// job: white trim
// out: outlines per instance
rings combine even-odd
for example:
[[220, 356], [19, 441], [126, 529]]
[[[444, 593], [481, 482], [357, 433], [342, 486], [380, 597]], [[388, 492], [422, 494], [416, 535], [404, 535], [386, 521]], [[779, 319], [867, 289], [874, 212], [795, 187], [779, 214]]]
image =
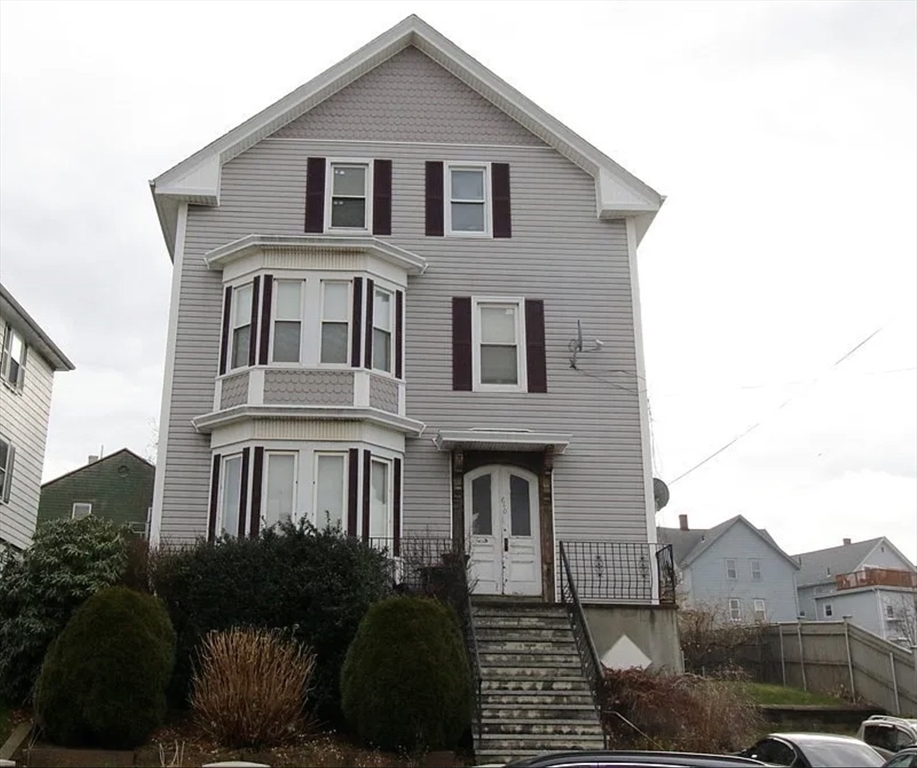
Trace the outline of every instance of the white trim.
[[[241, 494], [244, 483], [243, 473], [244, 467], [243, 452], [239, 451], [220, 455], [220, 469], [217, 505], [217, 511], [214, 532], [214, 539], [220, 538], [224, 533], [224, 507], [227, 473], [226, 468], [227, 462], [238, 460], [239, 464], [240, 492], [240, 498], [238, 502], [237, 516], [241, 517], [242, 498]], [[238, 538], [238, 525], [241, 520], [237, 520], [237, 526], [235, 531], [225, 532], [233, 538]], [[249, 520], [244, 520], [243, 525], [243, 530], [249, 530]], [[250, 507], [246, 504], [246, 508]]]
[[[473, 392], [528, 392], [525, 322], [525, 298], [519, 297], [484, 296], [472, 296], [471, 328], [472, 336], [472, 372]], [[482, 383], [481, 378], [481, 340], [480, 311], [482, 307], [503, 305], [515, 307], [517, 384], [504, 384]]]
[[[372, 228], [373, 181], [374, 159], [364, 158], [333, 157], [326, 158], [324, 202], [324, 216], [323, 231], [327, 234], [338, 233], [362, 235], [370, 235]], [[365, 168], [364, 183], [364, 227], [332, 227], [333, 169], [335, 165], [359, 166]]]
[[[318, 347], [318, 353], [316, 363], [324, 369], [351, 369], [353, 338], [353, 304], [354, 296], [352, 279], [348, 280], [335, 278], [319, 280], [319, 320], [317, 337]], [[345, 286], [347, 295], [345, 315], [346, 333], [346, 345], [345, 360], [341, 362], [326, 362], [322, 360], [323, 327], [326, 322], [338, 325], [343, 321], [336, 319], [325, 319], [325, 289], [330, 284], [341, 285]], [[362, 327], [358, 332], [362, 333]]]
[[[250, 352], [254, 330], [252, 322], [252, 307], [257, 307], [257, 297], [255, 293], [253, 280], [233, 286], [230, 304], [229, 333], [226, 366], [226, 374], [235, 373], [249, 368]], [[239, 366], [234, 366], [235, 336], [238, 330], [249, 327], [249, 349], [244, 352], [243, 362]], [[236, 325], [236, 314], [239, 308], [239, 299], [238, 294], [247, 289], [251, 292], [251, 298], [249, 310], [241, 325]]]
[[450, 451], [457, 447], [465, 446], [485, 450], [496, 450], [500, 446], [506, 446], [508, 450], [525, 451], [539, 451], [553, 445], [556, 455], [564, 454], [572, 436], [568, 434], [537, 432], [532, 432], [525, 430], [473, 430], [441, 430], [434, 439], [434, 443], [440, 451]]
[[164, 368], [158, 439], [157, 462], [157, 470], [154, 476], [154, 489], [150, 533], [150, 543], [155, 549], [159, 544], [162, 518], [165, 476], [167, 468], [168, 442], [170, 425], [174, 368], [185, 243], [188, 203], [181, 203], [179, 207], [172, 278], [171, 295]]
[[191, 420], [192, 426], [202, 434], [209, 434], [216, 428], [251, 419], [291, 419], [364, 421], [413, 436], [419, 436], [425, 428], [425, 423], [372, 408], [360, 408], [349, 406], [322, 406], [300, 405], [291, 406], [246, 404], [196, 417]]
[[[259, 405], [263, 404], [264, 396], [265, 372], [265, 367], [255, 366], [249, 370], [248, 397], [248, 402], [253, 405]], [[219, 405], [213, 410], [220, 410]]]
[[268, 136], [260, 141], [265, 142], [269, 141], [290, 142], [302, 142], [314, 145], [319, 144], [335, 144], [346, 145], [350, 144], [362, 146], [371, 145], [386, 145], [436, 148], [441, 147], [451, 147], [465, 149], [472, 148], [486, 150], [532, 150], [555, 153], [554, 148], [544, 144], [476, 144], [449, 142], [421, 141], [406, 141], [371, 139], [352, 140], [335, 138], [308, 138], [293, 136]]
[[357, 407], [363, 407], [368, 408], [370, 404], [371, 375], [369, 371], [364, 368], [354, 369], [353, 391], [354, 395], [354, 405]]
[[[443, 186], [444, 214], [444, 236], [449, 237], [488, 239], [492, 239], [492, 205], [491, 172], [491, 162], [455, 162], [444, 162]], [[484, 214], [484, 229], [480, 231], [452, 230], [452, 207], [453, 203], [451, 177], [452, 171], [483, 171], [483, 201], [457, 201], [483, 204]]]
[[[272, 290], [275, 297], [272, 301], [270, 323], [268, 334], [268, 366], [281, 368], [302, 366], [305, 356], [305, 337], [307, 280], [299, 277], [290, 277], [274, 275]], [[279, 322], [299, 322], [299, 340], [298, 359], [294, 361], [274, 361], [275, 324]], [[279, 306], [280, 283], [298, 284], [299, 292], [299, 310], [296, 318], [278, 318], [277, 314]]]

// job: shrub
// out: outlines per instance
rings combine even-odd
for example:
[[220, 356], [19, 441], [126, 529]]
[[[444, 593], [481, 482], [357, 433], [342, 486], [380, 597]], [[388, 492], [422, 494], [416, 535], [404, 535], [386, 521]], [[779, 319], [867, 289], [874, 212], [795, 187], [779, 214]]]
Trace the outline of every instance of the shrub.
[[39, 525], [31, 548], [20, 555], [6, 555], [0, 565], [0, 646], [4, 651], [0, 656], [0, 689], [9, 703], [22, 704], [29, 699], [43, 659], [50, 643], [63, 629], [75, 609], [93, 593], [118, 581], [128, 560], [124, 532], [113, 523], [89, 516], [80, 520], [56, 520]]
[[470, 675], [462, 639], [454, 612], [444, 603], [429, 598], [393, 597], [375, 604], [366, 614], [348, 651], [342, 672], [342, 707], [345, 716], [359, 737], [370, 744], [383, 748], [408, 750], [450, 748], [454, 746], [470, 723], [472, 705]]
[[74, 614], [59, 637], [52, 643], [42, 667], [36, 690], [35, 702], [38, 719], [51, 741], [68, 746], [98, 746], [108, 748], [133, 748], [145, 742], [151, 732], [162, 723], [166, 710], [165, 688], [174, 664], [175, 636], [164, 606], [154, 597], [121, 587], [113, 587], [96, 592]]
[[177, 661], [170, 692], [175, 704], [183, 702], [189, 693], [194, 649], [208, 632], [240, 626], [289, 629], [295, 639], [313, 649], [317, 662], [310, 702], [323, 718], [339, 718], [340, 672], [347, 649], [367, 608], [390, 592], [391, 583], [386, 555], [333, 529], [318, 530], [306, 524], [286, 524], [264, 531], [258, 539], [224, 539], [211, 544], [200, 542], [193, 547], [157, 553], [153, 558], [152, 574], [155, 591], [165, 601], [178, 636]]
[[274, 746], [294, 735], [301, 720], [304, 701], [315, 666], [315, 654], [277, 632], [247, 628], [239, 628], [227, 631], [208, 633], [202, 641], [194, 676], [190, 701], [195, 719], [203, 731], [223, 745], [233, 747]]
[[696, 674], [722, 676], [752, 662], [762, 629], [761, 624], [744, 624], [731, 621], [720, 606], [699, 606], [691, 609], [681, 609], [678, 613], [679, 636], [686, 670]]
[[727, 752], [738, 749], [756, 738], [763, 724], [757, 708], [742, 687], [723, 680], [712, 680], [690, 675], [670, 675], [636, 669], [623, 670], [605, 670], [603, 713], [604, 725], [611, 738], [611, 748], [668, 749], [680, 751]]

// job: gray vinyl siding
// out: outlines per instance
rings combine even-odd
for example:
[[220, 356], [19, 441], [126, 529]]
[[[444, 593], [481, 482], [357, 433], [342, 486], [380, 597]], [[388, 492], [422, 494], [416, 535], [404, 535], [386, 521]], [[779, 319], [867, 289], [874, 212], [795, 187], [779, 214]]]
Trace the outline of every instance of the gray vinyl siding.
[[[172, 405], [165, 472], [162, 536], [168, 540], [203, 533], [206, 523], [210, 465], [209, 438], [194, 433], [189, 420], [211, 410], [219, 344], [222, 297], [220, 273], [208, 271], [200, 258], [204, 252], [250, 233], [302, 233], [306, 161], [309, 156], [384, 158], [393, 160], [393, 234], [385, 240], [426, 257], [430, 267], [423, 276], [411, 277], [406, 297], [405, 360], [407, 415], [428, 425], [423, 438], [407, 440], [404, 474], [404, 533], [450, 533], [449, 453], [438, 452], [430, 439], [441, 429], [488, 427], [524, 428], [570, 434], [570, 449], [556, 460], [553, 480], [557, 538], [599, 538], [646, 541], [647, 532], [638, 395], [634, 375], [636, 365], [630, 275], [624, 222], [597, 221], [594, 179], [546, 146], [478, 146], [480, 117], [468, 122], [425, 90], [423, 76], [418, 83], [405, 82], [390, 97], [396, 105], [406, 92], [428, 96], [431, 107], [408, 115], [412, 124], [447, 125], [465, 125], [461, 135], [449, 135], [450, 141], [470, 145], [315, 141], [292, 138], [268, 138], [223, 166], [220, 208], [189, 207], [179, 310]], [[545, 300], [548, 393], [544, 394], [489, 394], [452, 391], [451, 298], [464, 295], [506, 295]], [[424, 164], [426, 160], [506, 162], [510, 164], [513, 238], [506, 240], [424, 237]], [[570, 367], [569, 341], [575, 337], [577, 319], [582, 321], [584, 338], [604, 341], [602, 351], [581, 354], [577, 371]], [[493, 124], [506, 117], [491, 107]]]
[[891, 548], [880, 542], [864, 559], [859, 568], [870, 567], [874, 567], [894, 569], [900, 569], [913, 571], [914, 567], [911, 563], [897, 555]]
[[[690, 564], [692, 601], [698, 605], [717, 606], [727, 613], [729, 598], [742, 600], [743, 619], [752, 620], [754, 599], [765, 599], [768, 621], [795, 621], [797, 617], [797, 600], [795, 580], [796, 568], [759, 536], [740, 523], [736, 523]], [[736, 559], [737, 580], [727, 579], [726, 559]], [[752, 581], [751, 559], [758, 559], [761, 564], [761, 581]]]
[[[51, 402], [53, 379], [53, 371], [47, 361], [31, 346], [27, 353], [24, 385], [21, 391], [15, 391], [0, 382], [0, 432], [14, 447], [16, 452], [12, 475], [9, 504], [0, 503], [0, 540], [21, 549], [30, 545], [36, 524]], [[0, 318], [0, 340], [5, 332], [6, 321]]]
[[[839, 621], [845, 616], [850, 616], [850, 622], [881, 637], [885, 637], [883, 623], [880, 617], [881, 606], [875, 589], [844, 593], [839, 593], [820, 597], [816, 599], [817, 611], [817, 620], [824, 621]], [[826, 603], [832, 605], [832, 617], [825, 617], [823, 608]]]

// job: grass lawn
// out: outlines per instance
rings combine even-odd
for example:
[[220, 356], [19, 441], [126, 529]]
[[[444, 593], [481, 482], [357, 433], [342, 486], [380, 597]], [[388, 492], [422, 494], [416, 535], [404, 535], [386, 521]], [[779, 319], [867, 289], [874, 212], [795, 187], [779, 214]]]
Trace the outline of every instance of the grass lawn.
[[755, 704], [763, 706], [772, 705], [837, 705], [845, 703], [839, 699], [830, 696], [801, 689], [772, 684], [749, 682], [739, 683], [751, 698]]

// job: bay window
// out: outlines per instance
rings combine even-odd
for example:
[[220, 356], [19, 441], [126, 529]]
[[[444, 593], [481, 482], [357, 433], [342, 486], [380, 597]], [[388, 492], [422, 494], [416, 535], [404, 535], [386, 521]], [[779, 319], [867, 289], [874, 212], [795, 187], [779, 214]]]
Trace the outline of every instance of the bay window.
[[242, 479], [242, 454], [224, 457], [222, 471], [221, 494], [219, 505], [220, 513], [220, 523], [218, 531], [218, 535], [226, 534], [234, 537], [238, 534]]
[[274, 309], [272, 353], [271, 358], [272, 362], [287, 363], [298, 363], [301, 359], [302, 326], [303, 310], [302, 303], [303, 281], [279, 280], [276, 283], [276, 301]]
[[289, 452], [274, 452], [270, 451], [265, 454], [266, 473], [267, 477], [263, 517], [265, 527], [269, 527], [278, 523], [291, 521], [295, 510], [296, 466], [296, 454]]
[[236, 289], [232, 309], [232, 341], [231, 370], [249, 365], [250, 351], [253, 292], [251, 283]]
[[315, 525], [319, 528], [327, 527], [344, 529], [346, 494], [346, 453], [326, 453], [315, 453], [315, 507]]
[[392, 293], [376, 288], [374, 292], [373, 303], [373, 314], [372, 363], [374, 368], [388, 373], [392, 373], [392, 350], [393, 308]]
[[390, 462], [373, 458], [370, 463], [370, 494], [369, 517], [369, 538], [386, 538], [392, 536], [393, 528], [391, 514], [390, 491]]
[[349, 296], [350, 284], [346, 282], [328, 281], [322, 281], [321, 353], [320, 358], [322, 363], [347, 364], [349, 349], [349, 323], [350, 305]]

